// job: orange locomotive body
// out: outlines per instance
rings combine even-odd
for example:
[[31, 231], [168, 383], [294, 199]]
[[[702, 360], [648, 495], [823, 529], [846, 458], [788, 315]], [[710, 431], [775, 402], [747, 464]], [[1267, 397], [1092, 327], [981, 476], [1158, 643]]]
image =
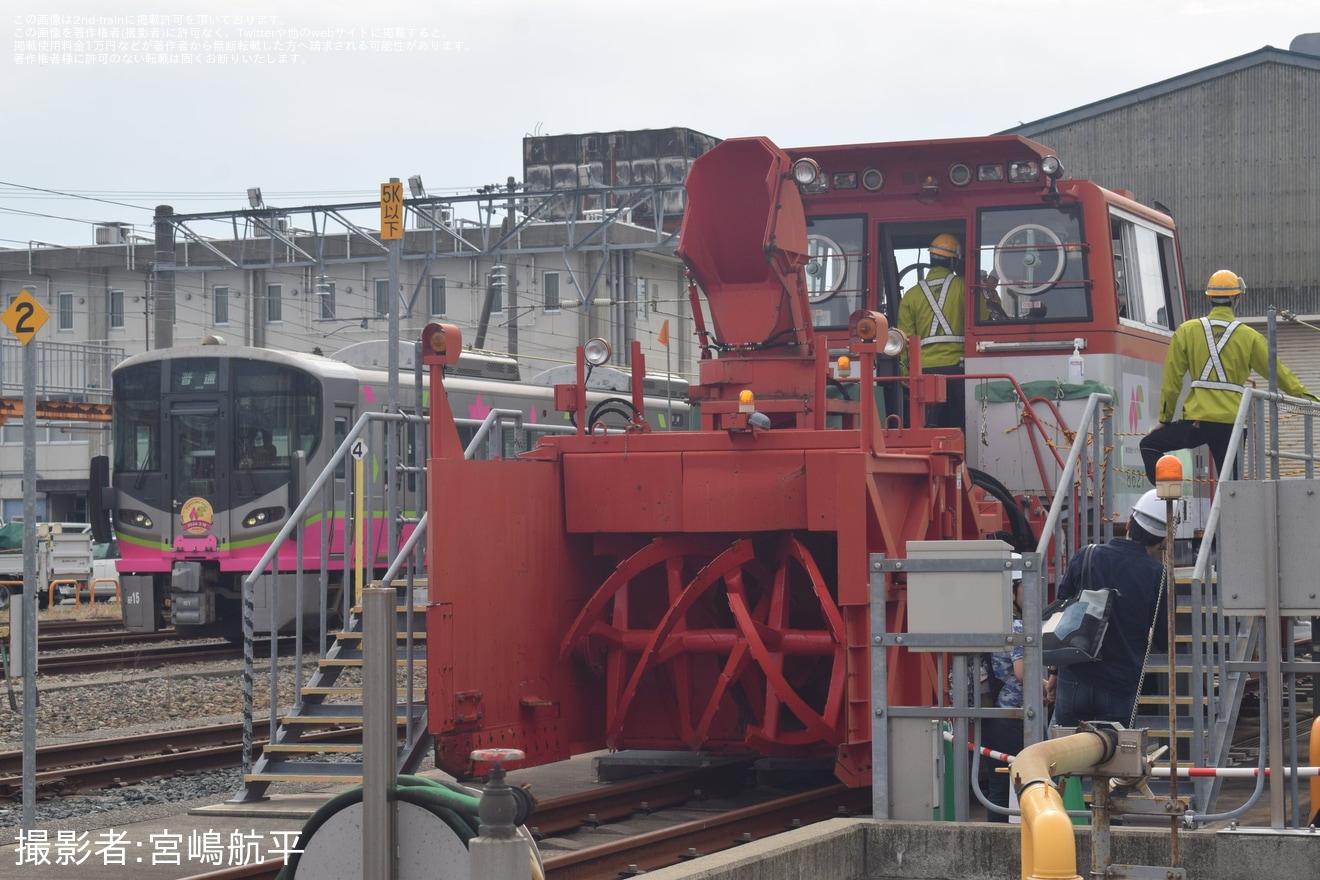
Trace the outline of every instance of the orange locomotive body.
[[[871, 778], [870, 554], [905, 557], [907, 541], [1013, 536], [1018, 545], [1035, 538], [1019, 506], [1032, 484], [985, 494], [968, 465], [963, 430], [904, 426], [898, 411], [895, 322], [902, 242], [949, 228], [961, 235], [976, 227], [976, 211], [1004, 195], [940, 206], [921, 179], [880, 181], [856, 161], [851, 180], [801, 162], [763, 138], [725, 141], [693, 164], [679, 249], [694, 282], [690, 298], [704, 355], [691, 397], [700, 425], [689, 432], [651, 432], [640, 419], [625, 433], [601, 433], [586, 425], [583, 352], [578, 353], [578, 383], [557, 388], [556, 400], [583, 425], [577, 434], [542, 438], [535, 450], [511, 460], [465, 461], [442, 388], [441, 364], [457, 356], [458, 330], [433, 324], [422, 344], [433, 388], [429, 530], [428, 707], [439, 767], [459, 775], [471, 773], [470, 751], [498, 745], [523, 749], [532, 764], [608, 747], [833, 757], [840, 780], [862, 786]], [[1080, 243], [1033, 219], [1056, 237], [1058, 272], [1021, 275], [1034, 242], [1001, 241], [1000, 279], [1035, 301], [1058, 295], [1055, 324], [1042, 323], [1039, 307], [994, 329], [1004, 342], [1067, 339], [1090, 332], [1095, 350], [1117, 351], [1116, 322], [1089, 304], [1105, 286], [1083, 267], [1072, 277]], [[896, 704], [939, 706], [944, 689], [934, 656], [892, 648], [889, 657], [888, 695]], [[944, 396], [949, 378], [923, 374], [913, 351], [910, 412]], [[906, 585], [890, 575], [884, 594], [888, 632], [906, 629]], [[1020, 152], [1039, 164], [1040, 148], [1018, 138], [987, 138], [980, 154]], [[1043, 178], [1011, 196], [1034, 205], [1058, 202], [1052, 179]], [[1026, 483], [1047, 484], [1056, 458], [1046, 438]], [[968, 338], [991, 336], [976, 324], [974, 285], [968, 282]], [[1010, 353], [1038, 356], [1040, 344], [995, 351], [995, 376]], [[1159, 345], [1159, 331], [1135, 326], [1139, 344]], [[975, 374], [976, 344], [968, 341], [967, 373]], [[877, 194], [886, 185], [892, 198], [889, 218]], [[982, 252], [969, 253], [969, 279]], [[1024, 235], [1011, 224], [997, 236]], [[637, 349], [633, 372], [645, 374]], [[857, 366], [841, 370], [840, 354]]]

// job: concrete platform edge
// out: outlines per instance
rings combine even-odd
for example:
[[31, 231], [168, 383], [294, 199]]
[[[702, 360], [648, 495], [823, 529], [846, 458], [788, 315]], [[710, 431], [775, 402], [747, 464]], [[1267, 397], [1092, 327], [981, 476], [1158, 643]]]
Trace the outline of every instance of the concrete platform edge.
[[[984, 823], [904, 822], [864, 819], [836, 819], [705, 857], [689, 863], [647, 873], [648, 880], [816, 880], [823, 877], [832, 880], [949, 880], [1017, 880], [1021, 876], [1019, 827]], [[1217, 880], [1259, 880], [1263, 877], [1295, 876], [1299, 880], [1320, 880], [1320, 861], [1314, 857], [1320, 834], [1243, 834], [1209, 830], [1179, 832], [1179, 865], [1189, 877], [1213, 877]], [[1170, 833], [1163, 829], [1114, 829], [1113, 858], [1114, 864], [1169, 866]], [[1083, 827], [1076, 832], [1078, 872], [1085, 877], [1089, 872], [1090, 849], [1089, 831]]]

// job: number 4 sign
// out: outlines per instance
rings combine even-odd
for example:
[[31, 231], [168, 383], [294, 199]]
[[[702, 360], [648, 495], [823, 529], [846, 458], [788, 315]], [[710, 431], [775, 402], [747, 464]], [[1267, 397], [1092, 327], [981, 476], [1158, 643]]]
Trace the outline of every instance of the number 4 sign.
[[23, 344], [27, 345], [44, 324], [49, 320], [50, 315], [29, 291], [24, 289], [14, 300], [0, 317], [0, 319]]

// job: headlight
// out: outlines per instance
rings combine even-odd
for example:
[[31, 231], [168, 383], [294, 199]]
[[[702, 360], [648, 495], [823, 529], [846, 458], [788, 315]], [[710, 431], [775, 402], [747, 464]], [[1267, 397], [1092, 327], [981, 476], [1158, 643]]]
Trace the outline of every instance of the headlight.
[[149, 529], [153, 527], [153, 523], [150, 517], [144, 512], [132, 509], [120, 509], [118, 514], [120, 521], [135, 527], [145, 529]]
[[1038, 163], [1034, 160], [1013, 161], [1009, 165], [1009, 183], [1027, 183], [1039, 180], [1040, 170]]
[[278, 522], [283, 520], [286, 511], [281, 507], [272, 507], [253, 511], [246, 516], [242, 523], [244, 528], [252, 528], [274, 522]]
[[882, 352], [884, 356], [891, 358], [899, 357], [904, 351], [907, 345], [907, 338], [896, 328], [890, 328], [888, 332], [885, 344]]
[[808, 158], [803, 158], [795, 161], [792, 167], [793, 177], [799, 186], [806, 187], [815, 182], [820, 175], [820, 167], [815, 160]]
[[588, 364], [595, 366], [600, 366], [608, 362], [612, 351], [607, 341], [598, 337], [588, 340], [584, 347], [584, 356]]

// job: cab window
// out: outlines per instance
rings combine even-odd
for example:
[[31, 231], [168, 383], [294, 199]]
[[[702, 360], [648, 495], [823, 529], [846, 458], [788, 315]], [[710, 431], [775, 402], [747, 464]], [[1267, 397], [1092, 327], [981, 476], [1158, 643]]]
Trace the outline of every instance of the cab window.
[[979, 300], [975, 314], [978, 323], [1001, 321], [1027, 323], [1090, 320], [1093, 313], [1089, 297], [1084, 247], [1081, 232], [1081, 214], [1079, 206], [984, 209], [980, 210], [976, 274], [968, 295]]
[[1115, 265], [1115, 294], [1117, 298], [1117, 314], [1122, 322], [1170, 331], [1181, 322], [1180, 299], [1174, 293], [1179, 289], [1176, 260], [1172, 233], [1117, 209], [1111, 209], [1110, 215]]

